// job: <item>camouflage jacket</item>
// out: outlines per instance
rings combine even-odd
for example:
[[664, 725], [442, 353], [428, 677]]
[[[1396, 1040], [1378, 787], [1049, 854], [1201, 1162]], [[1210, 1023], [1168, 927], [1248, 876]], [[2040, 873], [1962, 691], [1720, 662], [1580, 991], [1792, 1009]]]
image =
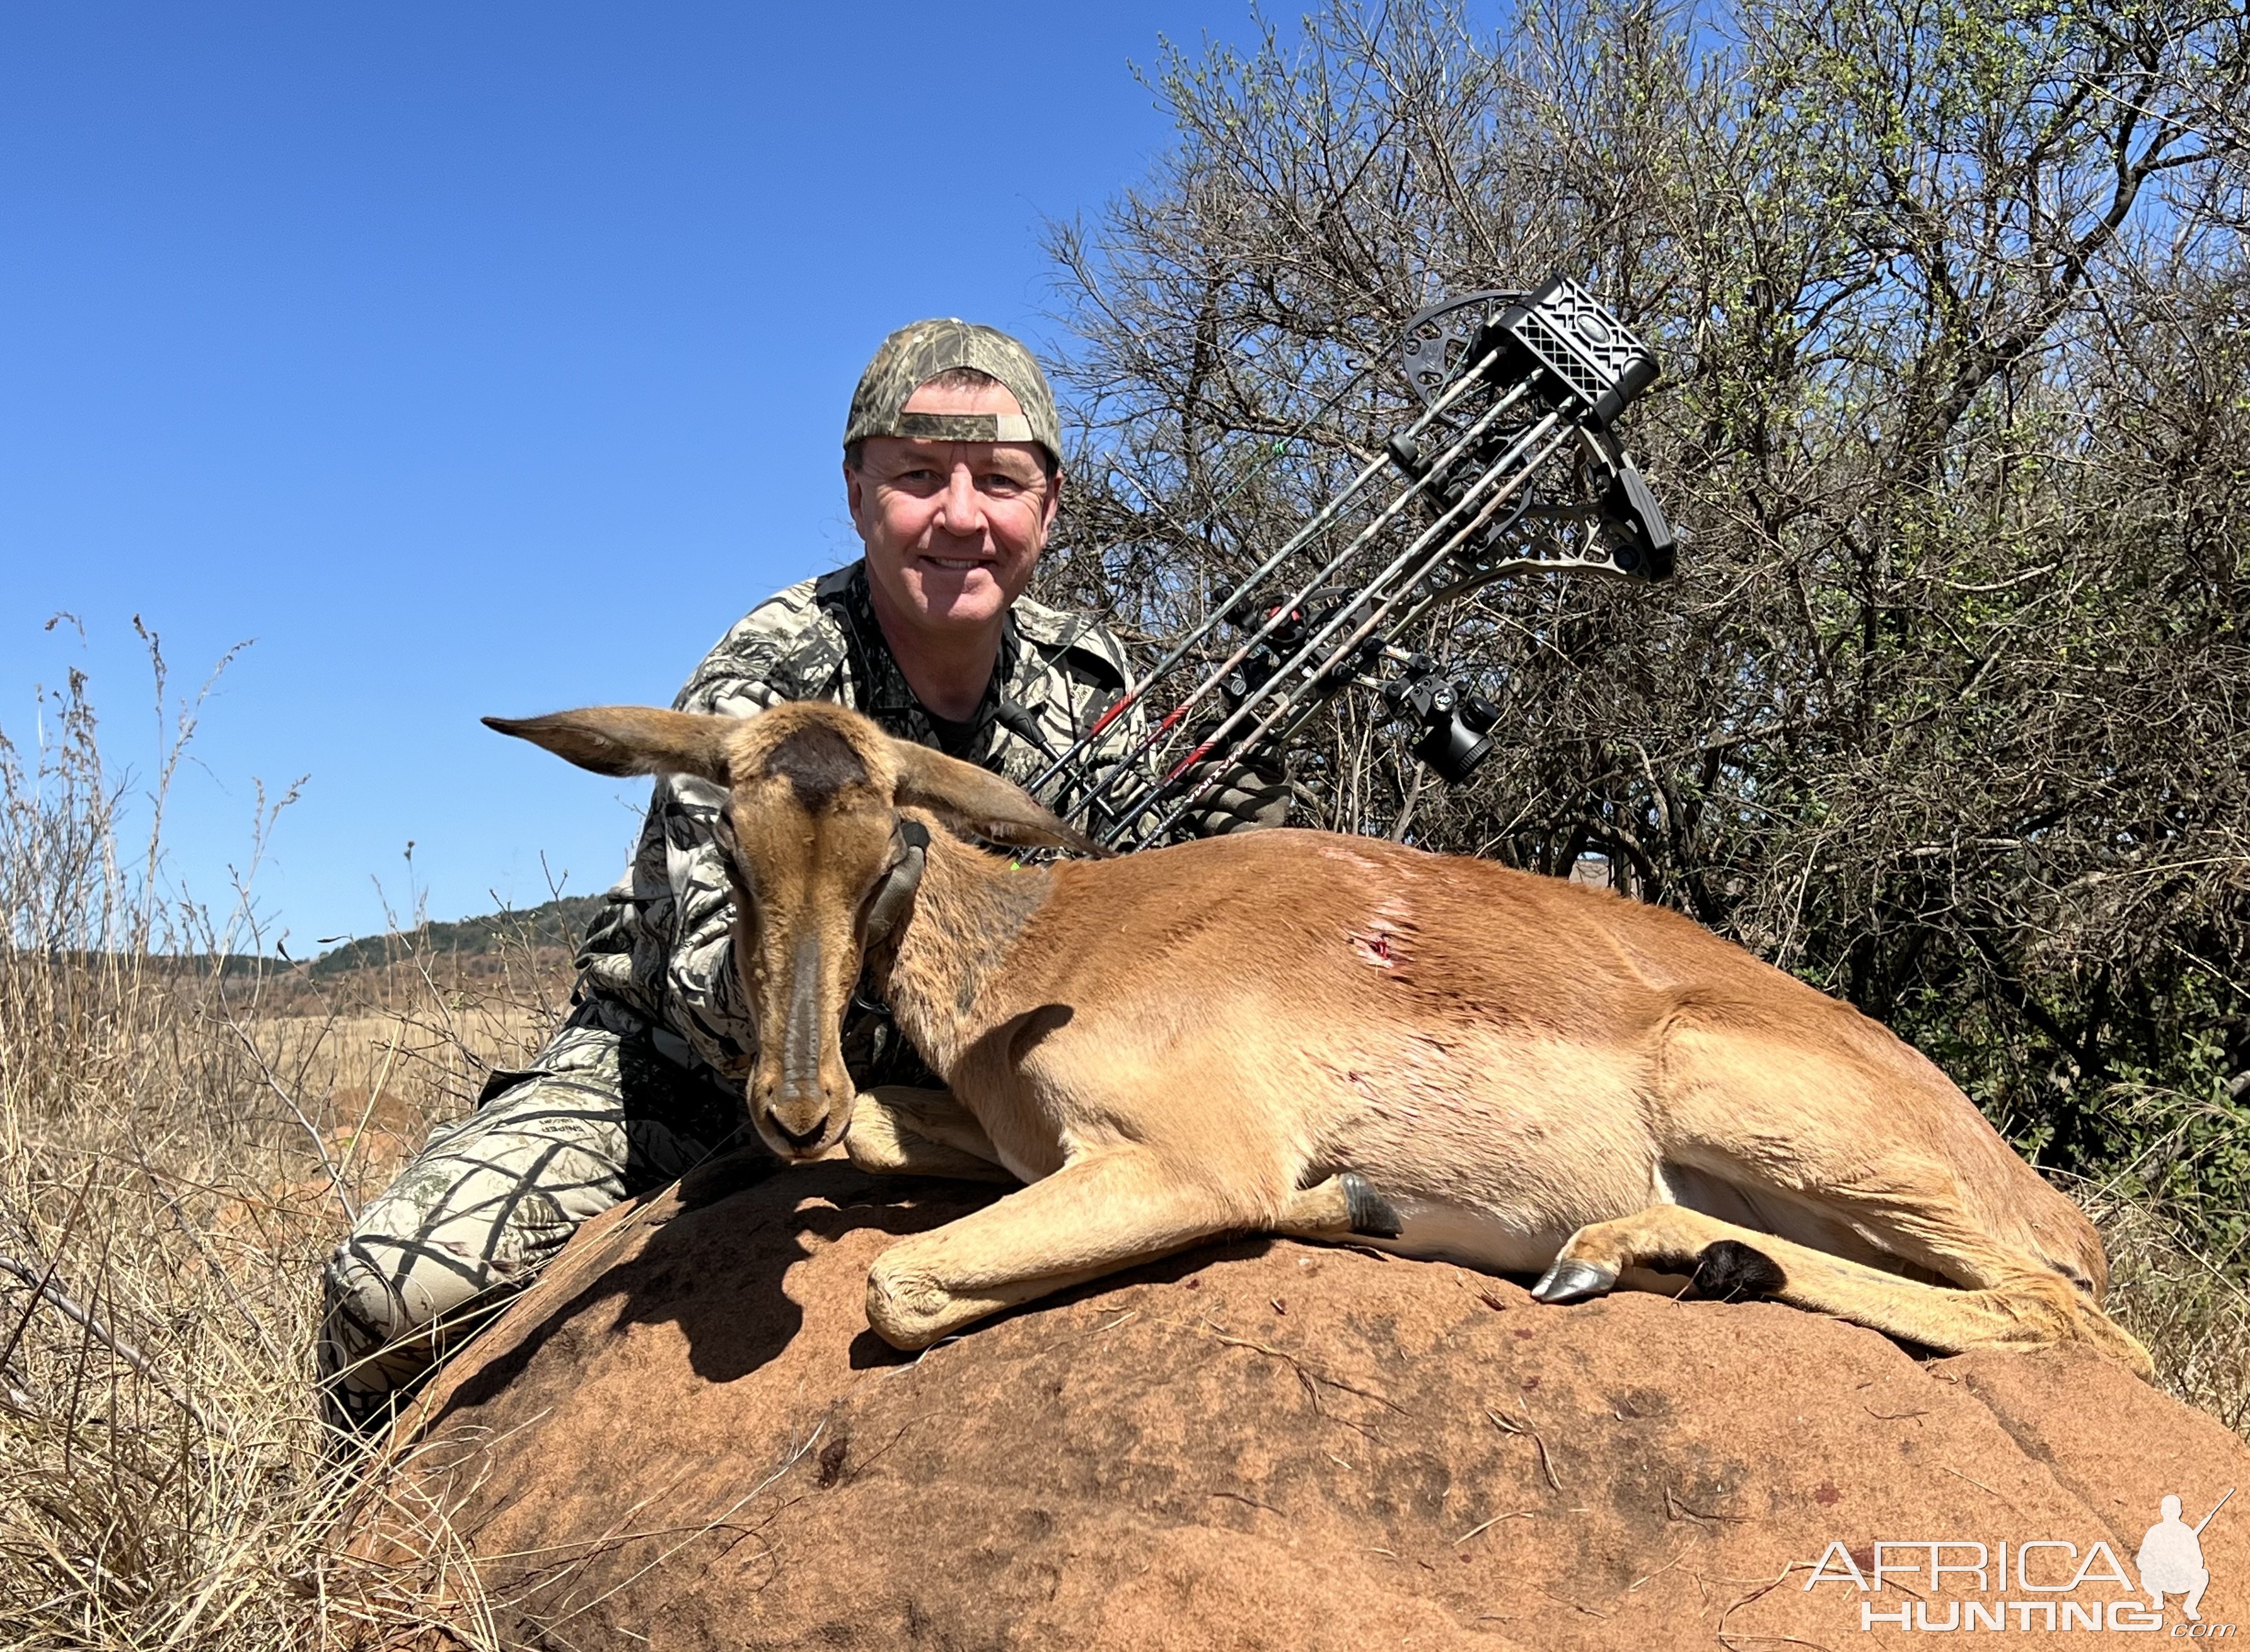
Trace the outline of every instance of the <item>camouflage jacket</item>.
[[[894, 736], [939, 748], [1027, 784], [1067, 748], [1132, 680], [1121, 644], [1091, 621], [1019, 598], [1009, 616], [992, 686], [965, 731], [941, 730], [918, 701], [890, 652], [872, 608], [863, 561], [782, 590], [735, 624], [697, 668], [674, 702], [677, 709], [746, 716], [783, 700], [830, 699], [863, 712]], [[731, 892], [714, 832], [725, 793], [692, 777], [659, 779], [632, 859], [578, 955], [580, 1000], [598, 1000], [597, 1011], [622, 1007], [649, 1025], [659, 1050], [673, 1060], [738, 1082], [747, 1077], [756, 1053], [756, 1029], [736, 976], [730, 943]], [[1092, 754], [1094, 770], [1115, 764], [1146, 726], [1131, 712], [1113, 724]]]

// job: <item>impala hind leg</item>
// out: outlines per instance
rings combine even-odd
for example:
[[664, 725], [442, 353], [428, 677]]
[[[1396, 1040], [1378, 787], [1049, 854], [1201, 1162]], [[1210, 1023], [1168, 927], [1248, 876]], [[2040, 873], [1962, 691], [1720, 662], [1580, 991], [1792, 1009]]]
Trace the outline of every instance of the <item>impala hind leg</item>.
[[1119, 1148], [1080, 1160], [981, 1210], [891, 1247], [870, 1269], [867, 1300], [868, 1322], [886, 1340], [904, 1350], [921, 1349], [978, 1318], [1131, 1266], [1152, 1261], [1224, 1233], [1269, 1225], [1257, 1215], [1227, 1201], [1203, 1178], [1177, 1171], [1156, 1153]]
[[1827, 1249], [1829, 1241], [1793, 1227], [1790, 1213], [1770, 1204], [1775, 1195], [1818, 1217], [1817, 1227], [1841, 1228], [1856, 1260], [1896, 1259], [1964, 1289], [1999, 1288], [2032, 1266], [2062, 1274], [2098, 1303], [2106, 1270], [2097, 1235], [2081, 1210], [2043, 1182], [1934, 1064], [1894, 1036], [1831, 1004], [1826, 1027], [1805, 1027], [1798, 1012], [1773, 1002], [1708, 1002], [1673, 1017], [1664, 1032], [1660, 1082], [1665, 1161], [1716, 1180], [1772, 1215], [1747, 1222]]
[[1721, 1298], [1764, 1298], [1830, 1315], [1950, 1353], [1984, 1347], [2022, 1351], [2074, 1342], [2086, 1344], [2148, 1377], [2153, 1370], [2147, 1352], [2060, 1276], [2027, 1265], [1990, 1286], [1966, 1290], [1922, 1284], [1674, 1205], [1660, 1205], [1626, 1217], [1580, 1228], [1533, 1290], [1542, 1302], [1570, 1302], [1607, 1291], [1628, 1267], [1693, 1276], [1699, 1295]]

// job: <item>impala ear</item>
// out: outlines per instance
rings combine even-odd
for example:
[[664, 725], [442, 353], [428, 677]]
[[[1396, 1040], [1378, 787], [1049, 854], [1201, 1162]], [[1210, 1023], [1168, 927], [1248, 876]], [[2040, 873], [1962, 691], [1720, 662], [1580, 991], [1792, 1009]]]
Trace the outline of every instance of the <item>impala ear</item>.
[[729, 785], [728, 748], [729, 736], [742, 726], [742, 719], [632, 706], [605, 706], [564, 712], [521, 719], [487, 717], [480, 720], [497, 732], [531, 741], [583, 768], [613, 776], [670, 774], [689, 774], [723, 787]]
[[1019, 787], [986, 770], [917, 744], [892, 741], [900, 772], [894, 799], [899, 805], [928, 809], [951, 826], [990, 842], [1011, 845], [1066, 847], [1104, 859], [1115, 855], [1046, 809]]

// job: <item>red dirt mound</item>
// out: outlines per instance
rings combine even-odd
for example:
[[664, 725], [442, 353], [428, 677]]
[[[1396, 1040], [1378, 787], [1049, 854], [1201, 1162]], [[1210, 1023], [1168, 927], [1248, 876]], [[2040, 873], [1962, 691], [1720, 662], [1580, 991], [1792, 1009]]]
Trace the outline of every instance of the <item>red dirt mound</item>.
[[[874, 1181], [838, 1164], [778, 1173], [733, 1160], [589, 1227], [542, 1281], [447, 1371], [395, 1444], [411, 1454], [405, 1483], [452, 1514], [510, 1645], [645, 1652], [723, 1648], [1459, 1649], [1863, 1646], [1862, 1605], [1889, 1635], [1972, 1606], [2004, 1622], [2008, 1645], [2084, 1644], [2082, 1622], [2147, 1607], [2121, 1582], [2168, 1492], [2195, 1522], [2230, 1484], [2250, 1490], [2250, 1450], [2225, 1429], [2089, 1355], [1970, 1356], [1922, 1364], [1877, 1333], [1774, 1305], [1694, 1303], [1633, 1295], [1550, 1309], [1515, 1284], [1451, 1266], [1265, 1239], [1200, 1251], [1016, 1313], [909, 1359], [874, 1339], [862, 1318], [866, 1266], [893, 1238], [950, 1219], [990, 1195], [956, 1183]], [[2250, 1511], [2238, 1500], [2203, 1532], [2208, 1623], [2250, 1620]], [[1881, 1593], [1859, 1589], [1881, 1541], [1888, 1570]]]

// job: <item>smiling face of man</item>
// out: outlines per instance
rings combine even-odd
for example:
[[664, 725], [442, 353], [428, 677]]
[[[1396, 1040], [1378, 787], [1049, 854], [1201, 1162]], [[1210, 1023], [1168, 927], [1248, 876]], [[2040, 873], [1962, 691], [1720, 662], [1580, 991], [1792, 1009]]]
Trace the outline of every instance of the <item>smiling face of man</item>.
[[[1027, 587], [1059, 505], [1059, 472], [1051, 474], [1042, 448], [1029, 442], [978, 442], [873, 435], [845, 465], [850, 512], [865, 546], [873, 603], [887, 630], [901, 626], [931, 642], [989, 640], [1007, 609]], [[1022, 412], [1015, 396], [997, 382], [923, 383], [904, 404], [908, 414], [1018, 416]]]

